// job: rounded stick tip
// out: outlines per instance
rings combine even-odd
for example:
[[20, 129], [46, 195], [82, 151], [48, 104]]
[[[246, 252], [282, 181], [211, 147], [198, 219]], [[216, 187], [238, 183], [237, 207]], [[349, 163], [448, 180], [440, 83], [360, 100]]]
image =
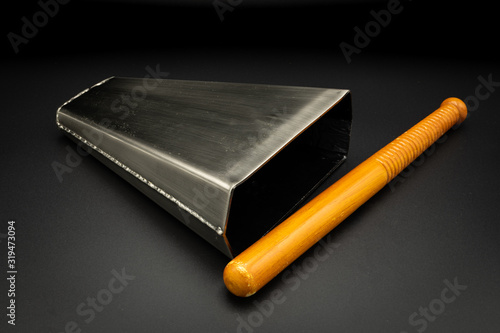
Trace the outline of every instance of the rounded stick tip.
[[237, 296], [243, 297], [247, 297], [253, 295], [258, 289], [255, 285], [254, 279], [252, 275], [248, 272], [243, 263], [232, 260], [226, 267], [224, 271], [223, 276], [224, 282], [228, 290], [232, 293]]
[[450, 104], [454, 106], [458, 109], [460, 117], [459, 118], [457, 125], [461, 123], [466, 119], [467, 115], [467, 107], [466, 105], [461, 99], [453, 97], [452, 97], [445, 99], [441, 104], [441, 106], [446, 106], [444, 105]]

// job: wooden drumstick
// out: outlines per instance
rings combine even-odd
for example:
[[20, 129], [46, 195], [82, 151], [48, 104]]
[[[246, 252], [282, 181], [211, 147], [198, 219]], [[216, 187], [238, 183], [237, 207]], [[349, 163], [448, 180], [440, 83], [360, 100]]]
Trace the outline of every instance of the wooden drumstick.
[[306, 251], [316, 243], [388, 183], [450, 128], [464, 121], [467, 115], [467, 107], [459, 98], [447, 98], [438, 109], [362, 163], [324, 191], [271, 231], [235, 258], [226, 266], [223, 277], [226, 286], [233, 294], [243, 297], [251, 296], [260, 289]]

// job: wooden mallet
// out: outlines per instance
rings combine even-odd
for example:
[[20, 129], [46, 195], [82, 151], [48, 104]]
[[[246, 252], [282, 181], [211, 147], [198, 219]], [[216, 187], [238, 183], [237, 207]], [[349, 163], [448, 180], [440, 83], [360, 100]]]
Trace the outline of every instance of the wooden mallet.
[[447, 98], [438, 109], [362, 163], [324, 191], [271, 231], [235, 258], [226, 266], [223, 277], [226, 286], [233, 294], [243, 297], [251, 296], [265, 285], [346, 218], [387, 184], [449, 129], [465, 120], [467, 113], [467, 107], [459, 98]]

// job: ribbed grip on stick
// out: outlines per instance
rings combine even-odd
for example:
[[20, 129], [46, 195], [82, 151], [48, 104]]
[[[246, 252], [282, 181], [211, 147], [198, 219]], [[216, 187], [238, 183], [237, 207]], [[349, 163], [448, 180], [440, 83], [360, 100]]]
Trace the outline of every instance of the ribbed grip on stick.
[[462, 122], [467, 117], [467, 109], [464, 103], [456, 98], [450, 98], [445, 100], [437, 110], [406, 132], [359, 165], [350, 172], [305, 205], [295, 213], [230, 262], [224, 270], [224, 281], [228, 289], [237, 296], [251, 296], [334, 228], [388, 183], [442, 135], [454, 125]]
[[441, 105], [441, 107], [425, 118], [379, 151], [371, 157], [381, 164], [387, 170], [387, 184], [402, 171], [439, 138], [452, 127], [456, 124], [461, 122], [465, 119], [467, 112], [465, 105], [459, 100], [455, 98], [447, 98]]

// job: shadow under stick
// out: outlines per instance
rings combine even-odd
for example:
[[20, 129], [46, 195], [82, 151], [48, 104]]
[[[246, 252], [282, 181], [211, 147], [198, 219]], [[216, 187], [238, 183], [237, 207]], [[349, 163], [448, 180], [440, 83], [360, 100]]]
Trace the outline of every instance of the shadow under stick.
[[251, 296], [265, 285], [346, 218], [387, 184], [440, 137], [453, 126], [462, 122], [467, 117], [467, 107], [459, 98], [447, 98], [438, 109], [362, 163], [324, 191], [271, 231], [231, 261], [224, 270], [224, 281], [229, 291], [238, 296], [244, 297]]

